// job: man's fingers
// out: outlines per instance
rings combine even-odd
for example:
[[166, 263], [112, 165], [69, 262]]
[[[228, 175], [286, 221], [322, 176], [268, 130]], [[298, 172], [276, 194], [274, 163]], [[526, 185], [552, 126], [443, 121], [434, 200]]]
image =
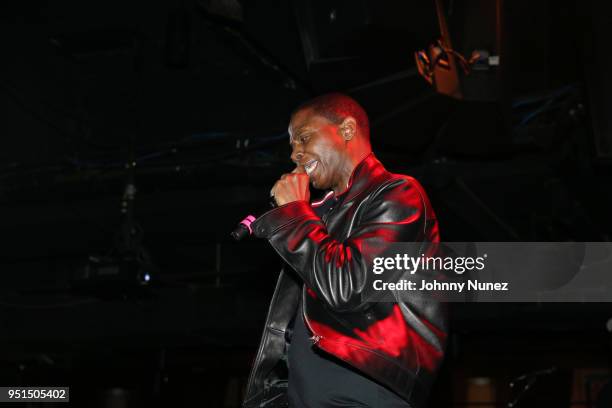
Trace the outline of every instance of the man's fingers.
[[309, 181], [308, 175], [303, 171], [303, 167], [298, 166], [291, 173], [283, 174], [271, 189], [270, 194], [279, 206], [289, 202], [292, 202], [298, 200], [304, 200], [308, 201], [310, 196], [308, 187]]
[[274, 197], [276, 193], [276, 190], [280, 181], [280, 180], [276, 182], [273, 186], [270, 191], [270, 197]]

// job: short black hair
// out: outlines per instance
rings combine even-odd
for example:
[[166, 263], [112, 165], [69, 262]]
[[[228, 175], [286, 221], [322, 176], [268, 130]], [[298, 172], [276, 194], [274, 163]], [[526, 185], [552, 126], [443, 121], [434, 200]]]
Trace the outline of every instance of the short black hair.
[[291, 117], [302, 110], [310, 109], [315, 113], [326, 118], [335, 124], [340, 124], [346, 117], [350, 116], [354, 118], [360, 131], [369, 139], [369, 119], [364, 109], [359, 103], [349, 96], [338, 92], [334, 92], [318, 96], [305, 102], [300, 105], [292, 112]]

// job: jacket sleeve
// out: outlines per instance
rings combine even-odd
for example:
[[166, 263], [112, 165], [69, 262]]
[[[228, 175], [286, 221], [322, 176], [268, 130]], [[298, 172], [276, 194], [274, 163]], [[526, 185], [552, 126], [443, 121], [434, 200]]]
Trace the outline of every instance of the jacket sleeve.
[[296, 201], [271, 210], [263, 215], [254, 222], [254, 231], [256, 236], [266, 238], [280, 255], [298, 274], [309, 288], [329, 307], [337, 311], [350, 311], [358, 308], [366, 303], [373, 291], [371, 282], [383, 275], [374, 275], [368, 268], [374, 257], [384, 252], [392, 243], [423, 241], [426, 235], [427, 208], [418, 183], [412, 178], [400, 178], [387, 183], [360, 204], [365, 205], [362, 215], [355, 218], [356, 225], [352, 226], [349, 237], [341, 242], [330, 236], [325, 225], [306, 201]]

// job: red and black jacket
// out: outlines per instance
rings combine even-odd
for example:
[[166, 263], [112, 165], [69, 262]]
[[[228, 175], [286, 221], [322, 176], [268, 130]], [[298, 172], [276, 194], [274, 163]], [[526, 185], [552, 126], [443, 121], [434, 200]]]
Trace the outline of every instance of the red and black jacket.
[[337, 201], [326, 214], [318, 214], [317, 203], [293, 202], [271, 210], [256, 220], [252, 225], [256, 236], [266, 238], [282, 258], [300, 278], [301, 283], [285, 271], [281, 272], [269, 310], [263, 336], [246, 391], [244, 407], [260, 406], [267, 386], [277, 378], [277, 367], [286, 349], [285, 331], [297, 308], [299, 296], [303, 297], [305, 322], [312, 334], [313, 345], [341, 359], [398, 394], [416, 408], [423, 404], [442, 358], [446, 339], [447, 327], [443, 306], [433, 300], [415, 296], [414, 301], [374, 302], [375, 293], [372, 283], [376, 276], [368, 268], [373, 257], [381, 253], [392, 244], [399, 242], [424, 243], [439, 242], [438, 224], [426, 194], [418, 182], [413, 178], [388, 172], [371, 153], [354, 170], [347, 190], [338, 196], [327, 194], [326, 199]]

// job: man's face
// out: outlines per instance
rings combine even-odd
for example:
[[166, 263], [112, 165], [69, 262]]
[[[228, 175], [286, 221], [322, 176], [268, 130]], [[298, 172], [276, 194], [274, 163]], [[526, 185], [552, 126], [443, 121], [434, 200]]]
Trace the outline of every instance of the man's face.
[[342, 181], [342, 171], [348, 158], [346, 141], [341, 136], [337, 125], [322, 116], [316, 114], [307, 109], [298, 112], [293, 116], [289, 126], [290, 142], [292, 149], [291, 159], [298, 165], [304, 166], [304, 170], [308, 173], [312, 186], [319, 189], [342, 189], [346, 186], [337, 185]]

